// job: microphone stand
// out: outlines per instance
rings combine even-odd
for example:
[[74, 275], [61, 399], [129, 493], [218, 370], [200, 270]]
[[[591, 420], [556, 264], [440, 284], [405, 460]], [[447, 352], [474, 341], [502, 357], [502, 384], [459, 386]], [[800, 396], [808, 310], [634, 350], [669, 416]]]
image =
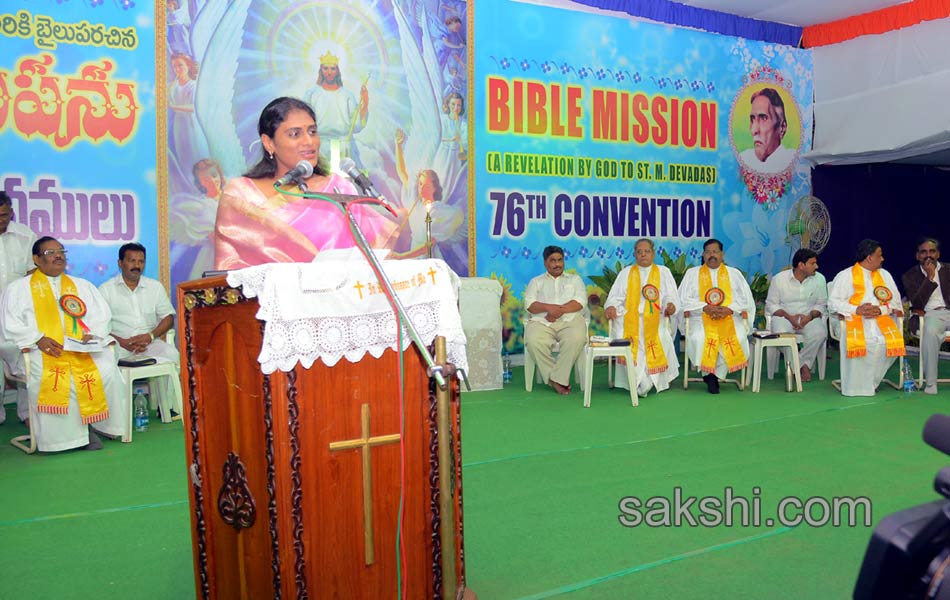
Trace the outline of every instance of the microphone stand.
[[425, 219], [427, 255], [428, 258], [433, 258], [433, 244], [431, 228], [432, 222], [431, 211], [432, 207], [432, 203], [430, 202], [425, 204], [426, 215]]
[[[454, 598], [458, 595], [455, 559], [455, 499], [456, 489], [453, 475], [456, 465], [452, 449], [451, 434], [452, 427], [448, 388], [443, 371], [445, 367], [435, 362], [419, 335], [384, 271], [378, 258], [370, 246], [350, 209], [354, 204], [374, 204], [384, 208], [396, 218], [395, 211], [388, 205], [376, 198], [365, 197], [350, 202], [342, 203], [319, 194], [305, 192], [299, 195], [305, 198], [330, 202], [344, 213], [349, 222], [354, 240], [367, 259], [378, 281], [386, 291], [386, 296], [399, 322], [407, 331], [426, 363], [428, 376], [435, 379], [438, 385], [436, 393], [438, 468], [440, 499], [440, 539], [443, 549], [440, 564], [443, 574], [443, 583], [446, 598]], [[440, 358], [446, 355], [445, 340], [437, 338], [435, 342], [436, 351]], [[457, 370], [467, 387], [471, 389], [463, 370]], [[452, 376], [456, 374], [454, 367], [449, 367], [447, 375]]]
[[395, 217], [396, 215], [392, 208], [375, 198], [362, 198], [344, 204], [320, 194], [304, 192], [300, 194], [294, 194], [308, 199], [329, 202], [341, 211], [348, 220], [354, 240], [367, 259], [380, 285], [385, 289], [387, 298], [399, 322], [407, 331], [412, 341], [419, 351], [427, 366], [427, 373], [430, 377], [434, 378], [443, 391], [448, 387], [443, 373], [444, 367], [436, 363], [431, 354], [421, 339], [415, 327], [409, 318], [406, 309], [397, 295], [384, 271], [378, 258], [373, 251], [349, 207], [358, 204], [369, 204], [383, 207]]

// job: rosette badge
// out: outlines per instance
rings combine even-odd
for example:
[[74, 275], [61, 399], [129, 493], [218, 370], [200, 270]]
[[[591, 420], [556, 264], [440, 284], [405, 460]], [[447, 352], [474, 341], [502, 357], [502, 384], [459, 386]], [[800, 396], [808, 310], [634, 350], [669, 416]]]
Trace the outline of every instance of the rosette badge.
[[715, 306], [719, 306], [723, 303], [725, 299], [725, 295], [722, 289], [717, 287], [713, 287], [708, 290], [705, 295], [705, 301], [709, 304]]
[[889, 288], [885, 286], [876, 286], [873, 290], [873, 294], [876, 299], [880, 302], [884, 304], [888, 303], [892, 300], [893, 296]]
[[647, 284], [642, 287], [642, 295], [648, 302], [651, 311], [659, 309], [658, 302], [660, 295], [658, 288], [651, 284]]
[[64, 312], [72, 318], [72, 333], [89, 333], [89, 328], [81, 319], [87, 314], [87, 307], [81, 298], [73, 294], [65, 294], [60, 299], [60, 305]]

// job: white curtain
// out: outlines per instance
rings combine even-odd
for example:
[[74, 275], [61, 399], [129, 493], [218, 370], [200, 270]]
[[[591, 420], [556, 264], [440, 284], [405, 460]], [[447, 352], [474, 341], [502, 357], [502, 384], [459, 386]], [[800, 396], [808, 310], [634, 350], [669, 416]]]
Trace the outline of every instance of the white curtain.
[[804, 156], [815, 164], [847, 164], [892, 161], [950, 149], [950, 110], [945, 109], [950, 90], [950, 19], [941, 19], [878, 35], [864, 36], [840, 43], [813, 49], [815, 102], [815, 134], [813, 150]]

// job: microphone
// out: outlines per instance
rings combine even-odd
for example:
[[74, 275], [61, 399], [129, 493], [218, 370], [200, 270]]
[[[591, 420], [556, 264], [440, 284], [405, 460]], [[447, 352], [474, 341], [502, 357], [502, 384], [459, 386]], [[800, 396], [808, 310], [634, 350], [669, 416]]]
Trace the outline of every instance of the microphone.
[[932, 447], [946, 454], [950, 454], [950, 415], [933, 414], [927, 421], [923, 430], [923, 440]]
[[313, 173], [313, 166], [308, 160], [301, 160], [295, 167], [280, 178], [275, 184], [275, 186], [280, 187], [310, 177]]
[[388, 200], [376, 190], [373, 184], [368, 177], [361, 172], [352, 158], [346, 157], [340, 163], [340, 168], [363, 192], [363, 193], [376, 199], [384, 206], [391, 209], [391, 206]]

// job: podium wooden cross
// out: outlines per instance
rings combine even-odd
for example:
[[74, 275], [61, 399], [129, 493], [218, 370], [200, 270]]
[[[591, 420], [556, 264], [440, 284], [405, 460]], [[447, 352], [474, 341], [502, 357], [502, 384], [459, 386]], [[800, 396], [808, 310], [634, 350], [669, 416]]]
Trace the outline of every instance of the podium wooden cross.
[[367, 402], [361, 405], [361, 437], [356, 439], [334, 442], [330, 442], [329, 447], [331, 451], [361, 448], [364, 534], [365, 564], [370, 565], [374, 561], [373, 538], [373, 509], [371, 448], [375, 446], [394, 443], [400, 440], [400, 434], [393, 434], [370, 437], [370, 406]]
[[[412, 345], [400, 355], [388, 348], [377, 358], [367, 352], [357, 363], [342, 358], [331, 367], [318, 358], [308, 369], [297, 363], [290, 370], [265, 373], [258, 361], [269, 324], [257, 319], [259, 303], [219, 277], [184, 283], [178, 289], [182, 383], [187, 396], [184, 414], [196, 587], [198, 599], [274, 598], [278, 599], [393, 598], [399, 576], [408, 599], [471, 597], [464, 585], [458, 383], [453, 377], [444, 391], [432, 382], [419, 352]], [[402, 539], [404, 556], [397, 554], [397, 529]], [[398, 399], [401, 368], [405, 406]], [[435, 360], [446, 362], [444, 342]], [[399, 558], [406, 567], [397, 576]]]

